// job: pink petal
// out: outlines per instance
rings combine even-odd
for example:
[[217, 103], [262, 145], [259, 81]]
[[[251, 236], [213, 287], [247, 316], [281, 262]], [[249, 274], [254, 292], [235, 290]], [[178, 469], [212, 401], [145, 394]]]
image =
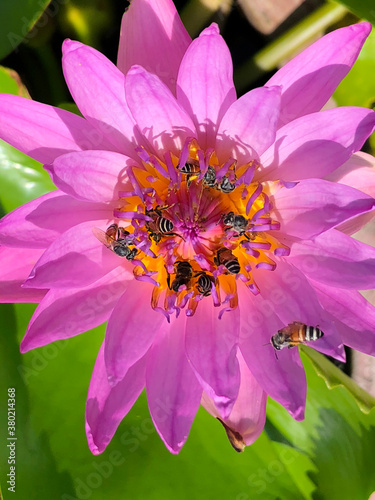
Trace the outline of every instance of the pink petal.
[[160, 81], [158, 77], [149, 73], [140, 66], [133, 66], [127, 74], [125, 87], [126, 91], [126, 99], [129, 107], [141, 131], [145, 136], [157, 152], [163, 153], [168, 150], [178, 155], [187, 137], [196, 136], [194, 124], [188, 115], [180, 106], [177, 101], [168, 88]]
[[296, 236], [300, 238], [312, 238], [333, 227], [364, 212], [370, 211], [375, 205], [375, 199], [351, 187], [319, 179], [306, 179], [301, 181], [294, 187], [290, 189], [283, 187], [274, 195], [274, 208], [275, 216], [281, 225], [281, 230], [289, 235]]
[[257, 180], [270, 180], [281, 179], [287, 181], [294, 181], [312, 177], [316, 178], [326, 176], [350, 158], [351, 154], [359, 150], [374, 128], [375, 122], [375, 112], [366, 108], [342, 107], [327, 110], [301, 117], [282, 127], [276, 134], [275, 144], [267, 150], [261, 158], [264, 168], [260, 173]]
[[292, 246], [291, 255], [287, 258], [308, 277], [322, 283], [340, 288], [363, 290], [375, 288], [375, 248], [355, 240], [337, 230], [334, 229], [322, 234], [310, 241], [295, 242]]
[[108, 151], [86, 151], [77, 154], [73, 153], [63, 155], [56, 159], [52, 166], [46, 168], [50, 173], [55, 184], [68, 194], [76, 198], [96, 202], [105, 202], [118, 199], [118, 190], [132, 189], [127, 174], [127, 167], [135, 164], [135, 161], [121, 154]]
[[96, 203], [86, 203], [78, 201], [58, 190], [42, 196], [23, 205], [13, 211], [0, 220], [0, 243], [6, 245], [10, 243], [14, 246], [18, 247], [39, 248], [45, 248], [51, 244], [54, 240], [71, 227], [86, 221], [93, 220], [111, 218], [112, 214], [110, 209], [107, 205]]
[[160, 327], [166, 329], [166, 318], [161, 314], [151, 309], [150, 304], [152, 289], [152, 285], [142, 282], [138, 282], [134, 281], [119, 300], [108, 322], [105, 340], [105, 357], [109, 382], [114, 385], [124, 377], [128, 369], [144, 355], [151, 345]]
[[251, 91], [241, 97], [230, 106], [223, 118], [218, 129], [216, 140], [216, 152], [220, 160], [225, 162], [229, 155], [238, 160], [239, 164], [244, 164], [255, 158], [257, 159], [266, 149], [272, 145], [275, 139], [276, 131], [276, 127], [279, 115], [280, 101], [280, 87], [275, 87], [267, 88], [263, 87]]
[[237, 397], [240, 384], [240, 372], [236, 355], [240, 324], [239, 309], [224, 314], [219, 321], [218, 316], [218, 311], [214, 309], [211, 302], [207, 300], [202, 300], [199, 305], [194, 316], [189, 319], [186, 326], [186, 354], [203, 388], [213, 400], [223, 419], [229, 416]]
[[[237, 356], [239, 362], [241, 374], [241, 383], [237, 399], [231, 413], [228, 418], [222, 421], [225, 425], [228, 436], [231, 442], [232, 446], [240, 446], [235, 451], [242, 451], [241, 440], [243, 445], [251, 445], [260, 435], [264, 427], [266, 416], [266, 404], [267, 396], [252, 374], [244, 360], [239, 350]], [[207, 411], [217, 418], [220, 417], [217, 410], [208, 396], [204, 392], [201, 403]], [[241, 436], [233, 435], [233, 431]], [[237, 440], [241, 441], [238, 444]]]
[[170, 89], [174, 94], [178, 71], [182, 58], [190, 43], [191, 39], [181, 21], [172, 0], [132, 0], [131, 5], [125, 13], [122, 20], [117, 66], [125, 75], [132, 65], [138, 64], [142, 66], [148, 71], [158, 76]]
[[28, 326], [26, 334], [21, 343], [21, 352], [25, 352], [57, 340], [69, 338], [89, 330], [99, 325], [108, 319], [118, 299], [127, 287], [133, 275], [119, 268], [117, 268], [100, 280], [89, 286], [82, 289], [53, 289], [49, 291], [37, 308]]
[[369, 154], [359, 151], [351, 156], [346, 162], [326, 177], [329, 181], [338, 182], [353, 187], [375, 198], [375, 158]]
[[199, 406], [202, 393], [202, 390], [186, 357], [184, 333], [186, 320], [186, 315], [181, 315], [170, 327], [160, 330], [159, 334], [150, 351], [147, 364], [146, 379], [147, 396], [151, 417], [158, 432], [168, 449], [173, 453], [178, 453], [186, 441], [191, 425]]
[[27, 302], [33, 302], [37, 303], [42, 300], [47, 290], [24, 289], [20, 287], [29, 274], [35, 263], [40, 257], [42, 250], [36, 249], [13, 248], [2, 246], [0, 248], [0, 280], [1, 284], [0, 293], [0, 303]]
[[[375, 198], [375, 158], [367, 153], [361, 152], [357, 152], [350, 157], [348, 161], [327, 176], [328, 180], [341, 183], [350, 186], [354, 187]], [[375, 211], [363, 214], [341, 224], [336, 228], [347, 234], [352, 235], [358, 231], [375, 216]]]
[[371, 355], [375, 356], [375, 307], [364, 298], [360, 293], [355, 290], [344, 290], [336, 288], [316, 282], [312, 282], [317, 291], [318, 297], [323, 307], [332, 315], [344, 344], [352, 348]]
[[28, 288], [77, 288], [89, 285], [100, 279], [109, 272], [121, 265], [126, 267], [124, 260], [107, 248], [94, 236], [92, 229], [97, 226], [105, 230], [108, 222], [100, 220], [84, 222], [75, 226], [65, 232], [47, 248], [34, 267], [24, 286]]
[[347, 221], [346, 221], [335, 228], [341, 231], [348, 235], [352, 235], [360, 230], [367, 224], [375, 217], [375, 210], [362, 214]]
[[42, 163], [52, 163], [57, 156], [68, 152], [89, 149], [112, 149], [110, 145], [98, 130], [81, 117], [67, 111], [14, 95], [0, 94], [0, 138], [38, 161]]
[[[306, 397], [306, 379], [303, 367], [299, 356], [298, 349], [285, 349], [277, 353], [277, 359], [270, 339], [281, 328], [285, 326], [284, 321], [280, 320], [275, 313], [273, 302], [269, 299], [263, 299], [263, 292], [255, 298], [249, 291], [241, 289], [239, 295], [241, 312], [244, 311], [241, 317], [240, 350], [249, 369], [258, 383], [268, 395], [283, 405], [295, 419], [300, 420], [304, 419], [304, 412]], [[275, 286], [275, 293], [281, 298], [285, 285], [281, 287], [278, 282]]]
[[133, 366], [129, 370], [125, 377], [114, 388], [109, 385], [105, 368], [104, 355], [104, 343], [100, 349], [92, 375], [87, 398], [86, 409], [86, 431], [89, 448], [94, 455], [102, 453], [112, 438], [119, 424], [129, 411], [144, 388], [145, 382], [145, 376], [146, 356], [140, 360]]
[[281, 85], [283, 89], [282, 93], [280, 123], [281, 126], [303, 115], [319, 111], [329, 99], [340, 82], [352, 67], [371, 29], [370, 23], [361, 23], [333, 31], [320, 39], [294, 58], [284, 66], [268, 81], [266, 85]]
[[135, 133], [135, 124], [125, 100], [125, 76], [104, 55], [92, 48], [79, 43], [66, 40], [63, 45], [63, 68], [66, 81], [73, 98], [82, 113], [86, 118], [97, 130], [98, 135], [106, 138], [118, 151], [128, 155], [134, 155]]
[[199, 37], [192, 42], [182, 61], [177, 80], [177, 98], [180, 103], [193, 119], [198, 133], [198, 142], [202, 148], [213, 146], [218, 126], [226, 111], [236, 99], [236, 93], [233, 82], [233, 66], [229, 49], [221, 36], [217, 25], [213, 24], [201, 32]]

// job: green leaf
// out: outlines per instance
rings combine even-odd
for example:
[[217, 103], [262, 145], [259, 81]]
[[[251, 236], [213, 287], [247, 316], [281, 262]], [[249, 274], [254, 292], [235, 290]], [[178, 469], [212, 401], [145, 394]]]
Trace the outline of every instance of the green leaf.
[[[347, 76], [345, 77], [336, 90], [333, 96], [339, 106], [356, 106], [371, 107], [375, 102], [375, 79], [371, 76], [375, 74], [375, 31], [373, 30], [366, 41], [353, 67]], [[375, 16], [375, 5], [373, 12]]]
[[78, 115], [82, 117], [82, 115], [79, 110], [76, 104], [72, 102], [61, 102], [58, 107], [65, 110]]
[[375, 22], [375, 9], [373, 0], [336, 0], [334, 1], [345, 6], [360, 18], [368, 19], [373, 25]]
[[345, 388], [353, 397], [362, 411], [367, 414], [375, 408], [375, 398], [366, 391], [356, 384], [353, 380], [340, 370], [333, 366], [329, 360], [313, 349], [309, 348], [306, 346], [301, 346], [301, 350], [308, 356], [317, 374], [324, 379], [328, 388], [331, 389], [341, 386]]
[[[26, 42], [38, 33], [38, 19], [41, 27], [45, 25], [46, 21], [44, 11], [50, 2], [50, 0], [13, 0], [11, 1], [0, 1], [0, 60], [17, 48], [22, 41]], [[34, 26], [35, 28], [33, 32], [29, 33]]]
[[[5, 212], [9, 212], [18, 206], [52, 190], [56, 189], [49, 176], [40, 163], [24, 154], [0, 139], [0, 181], [1, 189], [0, 200]], [[27, 90], [23, 85], [17, 73], [6, 68], [0, 67], [0, 92], [12, 93], [17, 95], [28, 96]]]
[[49, 175], [43, 168], [41, 164], [22, 153], [6, 143], [0, 140], [0, 175], [1, 193], [0, 198], [6, 212], [9, 212], [20, 205], [36, 198], [56, 188], [50, 179]]
[[[318, 489], [311, 495], [315, 499], [348, 498], [368, 499], [375, 488], [375, 477], [373, 473], [373, 452], [375, 444], [375, 411], [371, 397], [366, 397], [362, 390], [354, 387], [354, 383], [342, 374], [335, 366], [324, 359], [322, 355], [304, 347], [301, 351], [302, 358], [306, 372], [308, 385], [306, 416], [304, 422], [296, 422], [278, 403], [269, 400], [267, 415], [273, 426], [294, 446], [305, 453], [311, 461], [315, 470], [308, 474]], [[370, 412], [367, 415], [360, 408]]]
[[[51, 451], [49, 439], [44, 429], [36, 433], [30, 422], [30, 393], [23, 377], [25, 367], [23, 363], [24, 358], [19, 354], [19, 344], [16, 338], [16, 323], [14, 307], [10, 305], [0, 304], [0, 322], [2, 329], [0, 355], [0, 384], [1, 404], [3, 409], [0, 421], [0, 433], [2, 444], [0, 448], [0, 468], [2, 472], [2, 492], [5, 500], [15, 499], [58, 498], [65, 492], [75, 493], [70, 475], [60, 469]], [[8, 429], [6, 408], [9, 388], [14, 388], [15, 407], [10, 406], [9, 410], [15, 412], [15, 432], [12, 436], [13, 428]], [[12, 483], [7, 484], [11, 479], [11, 467], [15, 467], [15, 492], [7, 488], [12, 488]], [[14, 413], [8, 414], [13, 417]]]

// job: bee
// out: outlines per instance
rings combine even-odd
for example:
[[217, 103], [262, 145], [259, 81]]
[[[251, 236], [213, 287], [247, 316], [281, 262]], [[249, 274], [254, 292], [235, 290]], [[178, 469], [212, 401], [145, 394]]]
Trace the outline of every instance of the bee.
[[221, 247], [217, 252], [216, 256], [214, 257], [214, 261], [217, 266], [223, 265], [227, 269], [230, 274], [238, 274], [240, 271], [240, 267], [238, 259], [233, 255], [232, 251], [225, 247]]
[[190, 185], [191, 181], [190, 179], [195, 176], [197, 176], [200, 172], [200, 165], [198, 161], [192, 159], [188, 159], [184, 166], [180, 167], [179, 163], [176, 168], [180, 170], [182, 174], [186, 174], [186, 178], [188, 186]]
[[194, 277], [198, 277], [199, 276], [197, 283], [197, 288], [198, 292], [204, 296], [209, 296], [211, 293], [212, 283], [214, 283], [214, 278], [203, 271], [202, 271], [195, 274]]
[[226, 176], [224, 176], [221, 181], [220, 184], [217, 185], [217, 189], [226, 194], [233, 192], [235, 188], [236, 188], [235, 183], [230, 182], [228, 177]]
[[214, 168], [211, 166], [209, 166], [203, 178], [203, 182], [209, 187], [213, 188], [217, 186], [216, 176], [216, 172]]
[[223, 221], [224, 225], [229, 226], [224, 231], [232, 230], [239, 236], [244, 236], [248, 239], [250, 238], [246, 235], [246, 231], [248, 228], [248, 220], [243, 216], [238, 214], [234, 214], [234, 212], [230, 212], [223, 216]]
[[97, 239], [102, 243], [108, 248], [112, 250], [115, 254], [121, 257], [125, 257], [128, 261], [133, 260], [137, 253], [137, 248], [130, 249], [130, 245], [134, 246], [134, 244], [129, 237], [130, 233], [116, 224], [111, 224], [105, 232], [98, 228], [93, 228], [93, 232]]
[[174, 265], [175, 277], [171, 285], [170, 280], [170, 276], [168, 273], [167, 281], [169, 289], [173, 290], [174, 292], [178, 292], [180, 286], [184, 285], [188, 288], [190, 287], [190, 283], [193, 276], [193, 269], [191, 265], [188, 261], [177, 261]]
[[159, 207], [159, 205], [153, 209], [149, 210], [145, 209], [145, 215], [152, 218], [152, 221], [146, 221], [146, 227], [149, 234], [149, 239], [154, 239], [155, 243], [159, 243], [162, 236], [180, 236], [172, 231], [174, 227], [173, 223], [162, 215], [162, 211], [169, 207]]
[[220, 182], [217, 182], [216, 173], [215, 169], [213, 167], [209, 166], [203, 178], [204, 182], [208, 187], [216, 189], [226, 194], [234, 191], [235, 187], [235, 183], [230, 182], [228, 176], [223, 177]]
[[295, 321], [284, 328], [278, 331], [275, 335], [271, 337], [271, 343], [275, 350], [280, 350], [286, 347], [291, 348], [296, 345], [310, 341], [315, 341], [322, 337], [323, 337], [324, 333], [317, 327], [309, 326], [303, 323]]

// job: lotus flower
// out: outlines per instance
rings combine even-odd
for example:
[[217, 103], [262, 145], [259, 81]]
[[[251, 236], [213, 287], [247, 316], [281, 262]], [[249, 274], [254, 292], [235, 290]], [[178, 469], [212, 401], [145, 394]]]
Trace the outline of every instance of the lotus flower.
[[306, 379], [297, 348], [280, 349], [306, 340], [319, 351], [343, 360], [343, 344], [373, 355], [375, 351], [375, 309], [356, 291], [375, 287], [375, 249], [352, 239], [350, 235], [373, 216], [375, 188], [374, 158], [357, 152], [374, 129], [375, 113], [367, 108], [347, 107], [320, 111], [334, 90], [351, 68], [371, 28], [366, 22], [329, 33], [279, 70], [263, 88], [257, 88], [237, 99], [233, 83], [231, 54], [214, 23], [191, 42], [171, 0], [133, 0], [123, 19], [117, 68], [95, 49], [67, 39], [63, 47], [63, 67], [66, 81], [83, 117], [17, 96], [0, 95], [0, 137], [45, 165], [58, 188], [5, 216], [0, 224], [2, 301], [39, 302], [21, 345], [21, 352], [76, 335], [108, 320], [106, 334], [93, 371], [86, 409], [86, 429], [91, 452], [101, 453], [145, 386], [150, 412], [157, 431], [170, 451], [177, 454], [185, 442], [200, 403], [222, 423], [237, 451], [257, 439], [264, 425], [267, 394], [278, 401], [297, 419], [304, 418]]

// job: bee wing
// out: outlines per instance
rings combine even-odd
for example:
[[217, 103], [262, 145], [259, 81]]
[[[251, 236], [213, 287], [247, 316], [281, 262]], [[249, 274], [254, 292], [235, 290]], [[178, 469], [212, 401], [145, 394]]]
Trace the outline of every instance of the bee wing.
[[110, 245], [110, 240], [113, 239], [109, 237], [104, 231], [97, 227], [92, 228], [92, 230], [95, 237], [103, 244], [107, 247], [111, 246]]
[[297, 321], [293, 321], [295, 322], [291, 323], [291, 325], [298, 326], [298, 327], [303, 326], [305, 326], [305, 324], [301, 322]]
[[299, 328], [299, 325], [295, 324], [298, 322], [294, 322], [279, 330], [283, 334], [287, 336], [291, 336], [293, 333], [296, 327]]

